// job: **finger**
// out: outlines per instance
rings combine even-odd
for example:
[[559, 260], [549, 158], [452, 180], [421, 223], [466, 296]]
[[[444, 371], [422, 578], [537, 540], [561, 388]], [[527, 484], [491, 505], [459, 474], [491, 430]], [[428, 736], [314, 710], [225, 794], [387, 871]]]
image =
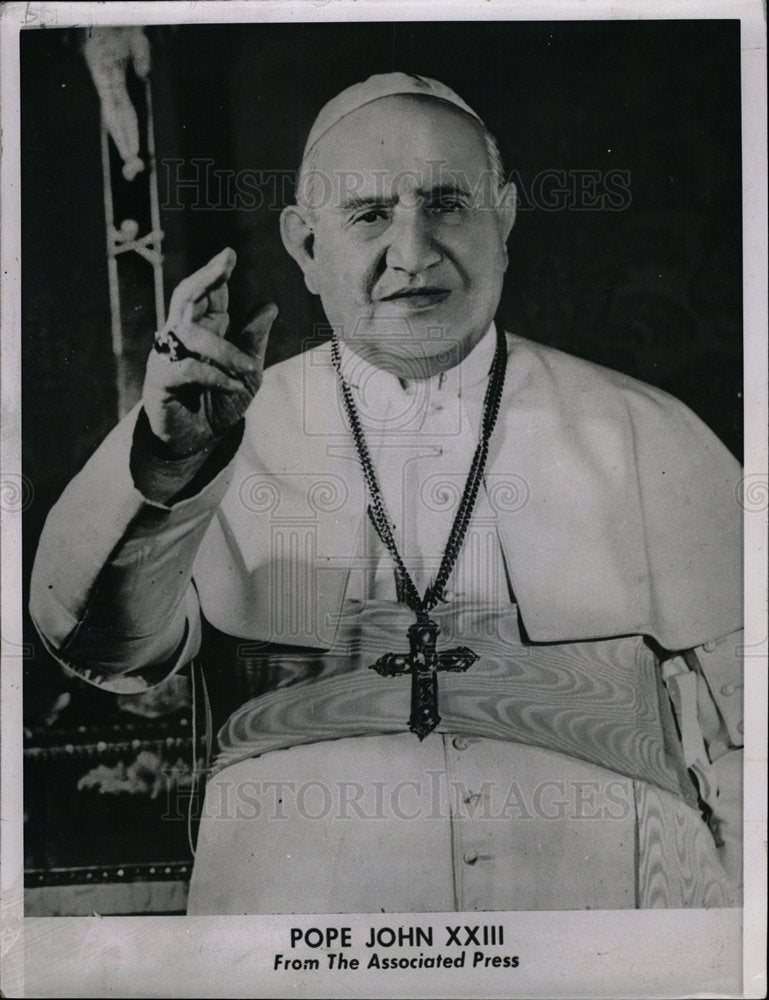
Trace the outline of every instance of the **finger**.
[[258, 363], [247, 353], [240, 349], [232, 342], [224, 339], [201, 325], [185, 323], [177, 329], [176, 335], [187, 350], [199, 355], [199, 359], [216, 365], [228, 374], [252, 374], [260, 370]]
[[243, 351], [249, 355], [260, 369], [263, 367], [270, 330], [278, 314], [278, 307], [273, 303], [269, 303], [260, 307], [247, 323], [237, 338], [237, 342]]
[[237, 379], [230, 376], [219, 369], [190, 357], [178, 362], [168, 362], [163, 366], [165, 370], [157, 373], [162, 379], [162, 384], [166, 390], [176, 389], [186, 387], [217, 389], [227, 392], [238, 393], [243, 391], [243, 383]]
[[169, 321], [174, 313], [177, 320], [180, 316], [183, 307], [186, 302], [195, 302], [208, 293], [215, 290], [228, 280], [235, 266], [237, 259], [235, 252], [232, 248], [227, 247], [214, 257], [200, 269], [181, 281], [172, 294], [169, 310]]
[[184, 340], [186, 330], [196, 325], [210, 332], [218, 338], [224, 338], [229, 328], [229, 317], [227, 313], [208, 313], [200, 314], [195, 304], [188, 302], [183, 307], [181, 319], [174, 328], [174, 332], [181, 335]]
[[228, 308], [229, 298], [227, 280], [223, 279], [221, 283], [210, 290], [207, 295], [208, 301], [208, 312], [226, 312]]
[[202, 317], [211, 317], [216, 319], [222, 314], [226, 314], [229, 303], [229, 292], [226, 280], [222, 279], [220, 284], [208, 290], [200, 296], [192, 303], [194, 320], [199, 322]]

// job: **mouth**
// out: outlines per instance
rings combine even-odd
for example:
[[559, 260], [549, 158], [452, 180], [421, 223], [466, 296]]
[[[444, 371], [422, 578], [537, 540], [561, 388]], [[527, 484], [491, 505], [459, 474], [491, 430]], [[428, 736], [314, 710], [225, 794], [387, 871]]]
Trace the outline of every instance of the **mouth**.
[[417, 311], [431, 308], [445, 301], [451, 293], [450, 289], [439, 287], [421, 287], [402, 289], [383, 297], [380, 302], [396, 303], [402, 308], [412, 311]]

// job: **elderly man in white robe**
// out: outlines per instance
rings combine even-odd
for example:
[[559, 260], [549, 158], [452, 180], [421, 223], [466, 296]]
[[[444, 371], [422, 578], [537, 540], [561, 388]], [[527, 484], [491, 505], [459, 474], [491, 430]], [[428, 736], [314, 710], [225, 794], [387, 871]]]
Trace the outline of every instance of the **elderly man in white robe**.
[[333, 337], [262, 373], [266, 339], [277, 309], [267, 305], [241, 334], [228, 332], [227, 285], [236, 257], [228, 248], [178, 286], [148, 362], [143, 401], [108, 437], [50, 514], [38, 551], [31, 592], [32, 615], [51, 652], [78, 676], [114, 692], [144, 692], [197, 657], [202, 619], [237, 641], [241, 658], [276, 649], [259, 686], [223, 724], [203, 811], [189, 901], [191, 913], [446, 911], [737, 905], [741, 878], [741, 541], [736, 462], [690, 411], [666, 394], [624, 376], [506, 333], [495, 325], [515, 211], [515, 190], [504, 182], [496, 145], [478, 115], [447, 87], [424, 77], [395, 73], [372, 78], [343, 92], [322, 109], [307, 140], [296, 202], [281, 214], [282, 240], [325, 309]]

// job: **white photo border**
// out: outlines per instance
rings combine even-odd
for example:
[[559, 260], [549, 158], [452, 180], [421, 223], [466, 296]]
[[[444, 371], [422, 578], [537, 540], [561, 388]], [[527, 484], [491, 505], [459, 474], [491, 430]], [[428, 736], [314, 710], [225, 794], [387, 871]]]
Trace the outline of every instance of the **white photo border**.
[[[234, 0], [204, 3], [8, 3], [0, 10], [2, 94], [2, 295], [0, 300], [2, 435], [2, 495], [21, 488], [20, 275], [19, 32], [24, 29], [111, 24], [229, 23], [241, 21], [534, 20], [739, 19], [742, 23], [745, 480], [760, 501], [745, 511], [746, 658], [745, 867], [747, 873], [744, 910], [505, 913], [505, 927], [522, 960], [517, 970], [490, 969], [463, 977], [445, 969], [423, 974], [349, 972], [343, 980], [333, 973], [274, 973], [270, 963], [275, 951], [286, 951], [290, 926], [350, 926], [359, 928], [415, 922], [415, 915], [197, 917], [23, 918], [22, 759], [21, 682], [22, 668], [21, 513], [4, 505], [2, 524], [2, 668], [0, 702], [2, 740], [0, 926], [2, 992], [7, 996], [317, 996], [466, 996], [571, 997], [764, 996], [766, 935], [766, 764], [767, 348], [766, 30], [761, 0], [667, 0], [619, 4], [594, 0], [563, 0], [557, 5], [537, 0]], [[429, 923], [458, 922], [462, 914], [429, 914]]]

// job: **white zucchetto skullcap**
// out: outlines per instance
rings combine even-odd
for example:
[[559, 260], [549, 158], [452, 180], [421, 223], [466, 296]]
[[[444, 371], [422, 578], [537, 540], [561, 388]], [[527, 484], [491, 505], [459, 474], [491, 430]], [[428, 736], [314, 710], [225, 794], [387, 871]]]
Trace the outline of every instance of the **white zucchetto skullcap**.
[[417, 95], [433, 97], [454, 105], [483, 124], [481, 118], [450, 88], [431, 78], [399, 72], [374, 75], [366, 80], [348, 87], [337, 95], [322, 108], [315, 120], [305, 145], [304, 156], [306, 157], [312, 148], [326, 132], [343, 118], [358, 109], [381, 98], [402, 95]]

